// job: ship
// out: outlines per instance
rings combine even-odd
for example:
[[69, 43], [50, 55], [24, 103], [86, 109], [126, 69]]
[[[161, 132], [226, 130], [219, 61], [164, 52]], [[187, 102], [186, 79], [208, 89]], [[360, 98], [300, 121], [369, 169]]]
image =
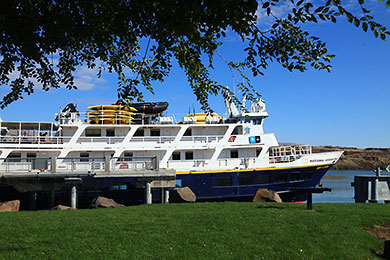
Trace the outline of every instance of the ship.
[[[342, 154], [340, 151], [313, 153], [310, 145], [279, 145], [274, 133], [264, 133], [263, 126], [265, 120], [269, 115], [266, 111], [265, 102], [260, 98], [250, 102], [250, 106], [238, 109], [227, 94], [225, 100], [227, 111], [224, 116], [213, 113], [197, 113], [186, 115], [179, 122], [172, 116], [167, 116], [168, 102], [134, 104], [125, 106], [118, 102], [113, 105], [100, 105], [88, 107], [87, 113], [80, 113], [75, 105], [70, 104], [56, 114], [54, 122], [22, 122], [0, 121], [0, 175], [4, 183], [0, 188], [0, 196], [5, 195], [5, 184], [19, 191], [23, 191], [15, 181], [19, 175], [30, 177], [30, 181], [35, 175], [52, 177], [62, 176], [83, 178], [83, 184], [78, 187], [79, 195], [103, 193], [127, 192], [125, 198], [145, 199], [142, 194], [134, 195], [150, 182], [139, 183], [140, 177], [131, 173], [139, 169], [152, 169], [159, 177], [163, 171], [174, 172], [174, 178], [169, 180], [170, 185], [149, 187], [156, 195], [153, 200], [160, 196], [157, 187], [169, 194], [176, 188], [187, 187], [195, 194], [197, 201], [236, 200], [251, 200], [258, 189], [263, 188], [276, 191], [284, 201], [296, 202], [306, 200], [305, 194], [296, 192], [297, 188], [316, 188], [325, 174], [339, 159]], [[142, 179], [147, 181], [148, 177], [143, 173]]]

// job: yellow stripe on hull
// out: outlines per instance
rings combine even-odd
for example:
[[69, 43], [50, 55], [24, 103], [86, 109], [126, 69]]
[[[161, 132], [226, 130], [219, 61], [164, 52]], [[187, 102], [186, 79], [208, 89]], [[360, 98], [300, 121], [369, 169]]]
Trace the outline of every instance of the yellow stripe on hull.
[[327, 166], [328, 167], [335, 164], [336, 163], [330, 163], [332, 164], [320, 165], [314, 165], [296, 166], [284, 167], [264, 168], [258, 168], [244, 169], [224, 170], [220, 170], [200, 171], [190, 171], [180, 172], [176, 172], [176, 174], [196, 174], [215, 173], [220, 173], [239, 172], [244, 172], [259, 171], [276, 170], [295, 169], [301, 168], [316, 167], [323, 167]]

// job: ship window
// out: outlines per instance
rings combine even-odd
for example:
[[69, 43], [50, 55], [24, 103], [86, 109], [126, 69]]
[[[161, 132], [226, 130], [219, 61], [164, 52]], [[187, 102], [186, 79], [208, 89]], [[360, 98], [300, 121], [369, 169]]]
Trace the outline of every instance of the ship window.
[[306, 180], [310, 180], [313, 176], [314, 173], [312, 172], [305, 172], [304, 175], [304, 179]]
[[134, 135], [135, 136], [144, 136], [144, 129], [140, 129], [142, 128], [138, 129], [137, 129]]
[[184, 136], [192, 136], [192, 129], [189, 128], [185, 131]]
[[172, 160], [181, 160], [181, 156], [180, 152], [174, 152], [172, 155]]
[[111, 188], [111, 190], [127, 190], [127, 183], [112, 183]]
[[27, 158], [36, 158], [36, 154], [34, 153], [27, 153]]
[[300, 172], [292, 172], [290, 175], [290, 181], [297, 181], [302, 180], [302, 179], [301, 175], [302, 176]]
[[85, 133], [86, 137], [100, 137], [101, 135], [101, 129], [86, 129], [86, 132]]
[[220, 186], [231, 186], [232, 184], [232, 177], [230, 176], [226, 177], [221, 177], [217, 178], [217, 185]]
[[260, 157], [259, 156], [262, 150], [262, 148], [258, 148], [257, 150], [256, 148], [256, 157]]
[[80, 162], [89, 162], [89, 153], [80, 153]]
[[274, 176], [274, 183], [283, 183], [287, 182], [288, 178], [288, 174], [282, 173], [276, 173]]
[[133, 155], [133, 153], [131, 152], [125, 152], [124, 155], [124, 161], [132, 161]]
[[106, 131], [106, 135], [107, 137], [111, 137], [115, 136], [115, 129], [107, 129]]
[[8, 155], [8, 160], [6, 161], [11, 162], [21, 162], [21, 154], [19, 153], [12, 153]]
[[160, 136], [160, 129], [152, 129], [150, 132], [150, 136]]
[[270, 181], [271, 179], [269, 174], [261, 174], [257, 175], [257, 183], [260, 184], [270, 184]]
[[253, 184], [253, 177], [250, 175], [242, 176], [240, 175], [238, 179], [239, 183], [239, 185], [248, 185]]
[[230, 157], [233, 158], [238, 158], [238, 150], [231, 150], [230, 153]]
[[233, 131], [232, 134], [233, 135], [242, 135], [242, 127], [240, 126], [236, 126]]
[[262, 121], [262, 119], [254, 119], [253, 122], [254, 125], [260, 125]]
[[185, 159], [188, 160], [193, 160], [194, 156], [193, 158], [193, 152], [191, 151], [187, 151], [189, 152], [185, 152]]

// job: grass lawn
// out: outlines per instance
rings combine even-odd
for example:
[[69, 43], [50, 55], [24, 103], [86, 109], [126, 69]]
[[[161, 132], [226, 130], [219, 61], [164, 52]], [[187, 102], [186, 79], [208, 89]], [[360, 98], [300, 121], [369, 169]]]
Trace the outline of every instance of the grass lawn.
[[164, 204], [147, 205], [110, 209], [59, 211], [13, 212], [0, 214], [0, 259], [355, 259], [381, 259], [374, 254], [383, 250], [383, 243], [373, 235], [364, 230], [365, 227], [374, 227], [390, 221], [390, 204], [313, 204], [314, 211], [307, 211], [304, 204], [293, 204], [227, 202], [223, 203]]

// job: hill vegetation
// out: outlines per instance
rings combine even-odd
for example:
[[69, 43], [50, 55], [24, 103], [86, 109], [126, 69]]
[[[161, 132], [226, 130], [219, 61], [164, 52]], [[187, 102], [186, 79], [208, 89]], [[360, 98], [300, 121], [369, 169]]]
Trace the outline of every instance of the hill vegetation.
[[339, 151], [341, 150], [345, 152], [340, 159], [332, 169], [335, 170], [373, 170], [379, 167], [384, 170], [390, 163], [390, 148], [370, 148], [362, 149], [350, 147], [318, 146], [313, 148], [313, 152], [318, 152]]

